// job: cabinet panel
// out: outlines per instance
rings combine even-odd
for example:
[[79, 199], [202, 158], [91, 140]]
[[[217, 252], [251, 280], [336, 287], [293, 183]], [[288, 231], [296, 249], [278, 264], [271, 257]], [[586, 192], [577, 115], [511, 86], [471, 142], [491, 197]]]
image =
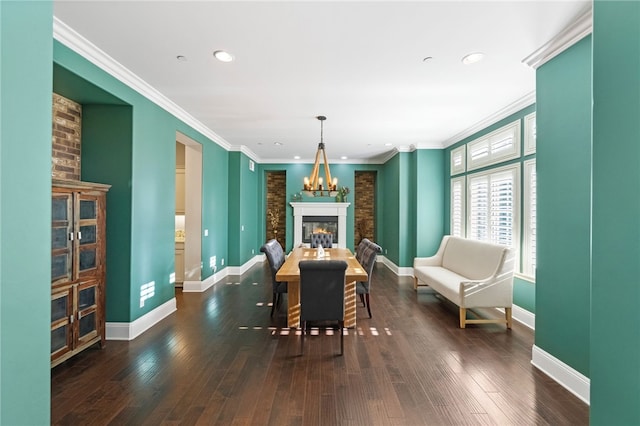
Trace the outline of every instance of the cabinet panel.
[[73, 287], [67, 286], [52, 294], [51, 311], [51, 353], [52, 361], [63, 356], [71, 351], [73, 346], [73, 332], [72, 327], [73, 316], [72, 312], [73, 298]]
[[52, 237], [51, 248], [52, 252], [51, 275], [52, 283], [64, 282], [72, 280], [72, 270], [73, 264], [72, 260], [73, 250], [73, 198], [72, 194], [54, 194], [52, 198]]
[[95, 281], [92, 282], [82, 283], [77, 286], [77, 295], [76, 295], [78, 327], [78, 335], [77, 337], [79, 344], [87, 343], [98, 335], [99, 324], [96, 313], [98, 306], [99, 292], [98, 283]]

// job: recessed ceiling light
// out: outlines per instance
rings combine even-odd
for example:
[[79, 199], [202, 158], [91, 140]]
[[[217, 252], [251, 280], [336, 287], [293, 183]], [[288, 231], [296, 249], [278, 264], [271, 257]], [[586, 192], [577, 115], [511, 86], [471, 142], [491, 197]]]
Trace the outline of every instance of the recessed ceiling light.
[[295, 155], [294, 158], [295, 160], [299, 160], [301, 157], [299, 155]]
[[214, 57], [220, 61], [223, 62], [230, 62], [234, 60], [233, 56], [227, 52], [223, 50], [218, 50], [213, 52]]
[[392, 146], [392, 143], [385, 143], [385, 146]]
[[278, 146], [282, 146], [283, 144], [280, 142], [274, 142], [274, 145]]
[[179, 61], [187, 61], [187, 60], [186, 56], [181, 55], [177, 55], [176, 58]]
[[476, 52], [468, 54], [462, 58], [462, 63], [466, 65], [472, 64], [481, 61], [484, 57], [484, 53], [479, 52]]
[[339, 157], [343, 160], [345, 160], [349, 158], [346, 156], [343, 156]]

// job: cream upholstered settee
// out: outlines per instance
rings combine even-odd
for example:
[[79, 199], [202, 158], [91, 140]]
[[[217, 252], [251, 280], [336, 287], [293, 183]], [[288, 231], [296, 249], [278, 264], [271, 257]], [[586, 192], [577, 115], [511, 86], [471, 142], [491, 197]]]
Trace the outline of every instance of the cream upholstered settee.
[[[507, 247], [485, 242], [450, 236], [444, 236], [437, 253], [431, 257], [418, 257], [414, 259], [413, 269], [415, 290], [421, 285], [427, 285], [459, 307], [460, 328], [465, 328], [465, 323], [505, 322], [509, 329], [512, 325], [513, 276], [515, 263], [514, 251]], [[467, 308], [505, 308], [505, 319], [466, 319]]]

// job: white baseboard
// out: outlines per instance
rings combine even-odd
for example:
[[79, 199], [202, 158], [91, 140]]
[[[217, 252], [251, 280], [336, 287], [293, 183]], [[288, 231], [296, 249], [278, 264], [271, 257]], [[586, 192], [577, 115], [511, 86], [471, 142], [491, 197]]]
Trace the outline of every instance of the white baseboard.
[[413, 276], [413, 267], [399, 267], [383, 255], [379, 255], [377, 258], [377, 262], [381, 262], [394, 273], [399, 276]]
[[267, 257], [263, 254], [255, 256], [241, 266], [236, 267], [234, 266], [229, 266], [202, 281], [185, 281], [183, 284], [183, 292], [203, 292], [210, 288], [217, 282], [230, 275], [241, 275], [247, 271], [257, 263], [261, 263], [265, 261]]
[[531, 312], [516, 305], [513, 305], [512, 310], [512, 315], [513, 319], [530, 328], [530, 329], [535, 330], [535, 314]]
[[213, 286], [217, 281], [221, 280], [226, 277], [229, 273], [229, 268], [227, 267], [215, 273], [204, 280], [200, 281], [185, 281], [183, 284], [183, 292], [203, 292]]
[[534, 345], [532, 349], [532, 364], [572, 393], [587, 404], [590, 404], [590, 379], [538, 347]]
[[267, 257], [263, 254], [259, 254], [261, 255], [256, 255], [250, 259], [244, 264], [240, 266], [231, 266], [227, 268], [229, 271], [227, 275], [241, 275], [250, 269], [254, 264], [263, 262]]
[[177, 310], [175, 297], [130, 323], [112, 322], [107, 322], [105, 331], [107, 340], [133, 340], [160, 321]]

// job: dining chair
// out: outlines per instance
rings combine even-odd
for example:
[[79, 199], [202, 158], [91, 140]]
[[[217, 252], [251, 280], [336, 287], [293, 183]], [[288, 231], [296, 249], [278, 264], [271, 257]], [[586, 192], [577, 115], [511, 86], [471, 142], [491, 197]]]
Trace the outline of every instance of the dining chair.
[[273, 316], [276, 306], [281, 304], [281, 295], [288, 292], [288, 286], [287, 282], [281, 282], [276, 280], [276, 274], [285, 261], [285, 255], [282, 247], [276, 239], [271, 239], [264, 244], [260, 249], [261, 252], [265, 253], [270, 266], [272, 283], [272, 301], [271, 316]]
[[311, 233], [311, 239], [310, 244], [311, 248], [317, 248], [320, 244], [324, 248], [331, 248], [333, 243], [333, 233]]
[[364, 249], [370, 241], [368, 238], [363, 238], [358, 245], [357, 244], [355, 255], [357, 261], [360, 262], [362, 255], [362, 253]]
[[340, 338], [340, 355], [343, 355], [344, 341], [344, 303], [347, 262], [343, 260], [307, 260], [299, 262], [300, 276], [300, 321], [302, 329], [301, 336], [301, 356], [304, 351], [304, 340], [308, 321], [338, 321]]
[[377, 244], [367, 239], [363, 239], [358, 247], [359, 259], [357, 253], [356, 258], [362, 267], [367, 273], [367, 281], [359, 282], [356, 283], [356, 294], [359, 294], [361, 301], [367, 309], [370, 318], [372, 318], [370, 303], [370, 293], [373, 268], [376, 262], [377, 254], [382, 252], [382, 248]]

